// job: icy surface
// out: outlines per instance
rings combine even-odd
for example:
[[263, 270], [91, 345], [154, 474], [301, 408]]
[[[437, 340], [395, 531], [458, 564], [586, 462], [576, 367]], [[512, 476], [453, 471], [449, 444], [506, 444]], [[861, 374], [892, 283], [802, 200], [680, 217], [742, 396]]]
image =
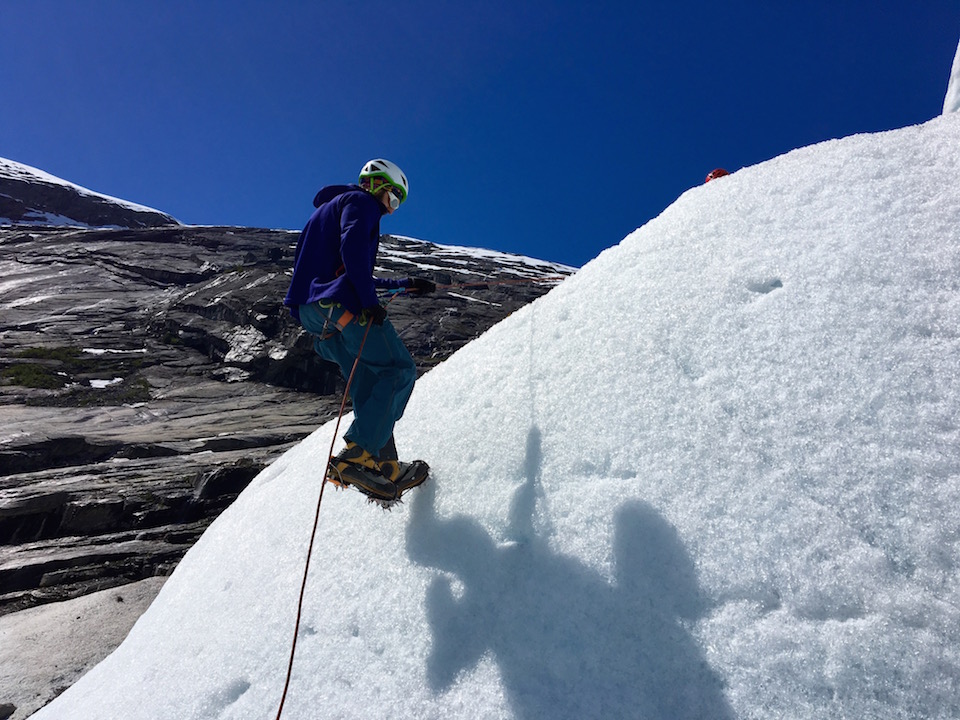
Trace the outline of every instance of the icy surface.
[[960, 111], [960, 43], [958, 43], [958, 49], [952, 66], [950, 79], [944, 101], [943, 114]]
[[[109, 654], [109, 650], [120, 643], [164, 583], [164, 578], [152, 578], [143, 581], [61, 602], [44, 605], [0, 617], [0, 706], [6, 701], [18, 708], [11, 717], [15, 720], [26, 718]], [[56, 679], [51, 687], [51, 667], [56, 669]]]
[[98, 389], [103, 389], [123, 382], [123, 377], [118, 377], [110, 380], [104, 379], [92, 379], [88, 381], [91, 388]]
[[[834, 141], [799, 150], [687, 192], [662, 214], [542, 298], [501, 323], [422, 379], [396, 434], [402, 456], [427, 458], [434, 477], [395, 512], [383, 513], [354, 492], [325, 492], [285, 718], [960, 718], [960, 362], [960, 115], [951, 113], [918, 127]], [[282, 693], [307, 543], [333, 426], [326, 425], [263, 472], [196, 544], [119, 649], [35, 718], [273, 718]]]

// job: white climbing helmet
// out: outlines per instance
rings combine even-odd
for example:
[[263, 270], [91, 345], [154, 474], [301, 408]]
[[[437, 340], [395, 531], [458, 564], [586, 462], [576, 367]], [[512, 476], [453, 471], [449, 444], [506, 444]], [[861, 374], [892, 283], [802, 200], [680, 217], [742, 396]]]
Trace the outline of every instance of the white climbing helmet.
[[364, 165], [359, 176], [361, 184], [367, 179], [372, 185], [375, 178], [379, 178], [400, 191], [402, 203], [406, 200], [409, 188], [406, 176], [396, 164], [382, 158], [371, 160]]

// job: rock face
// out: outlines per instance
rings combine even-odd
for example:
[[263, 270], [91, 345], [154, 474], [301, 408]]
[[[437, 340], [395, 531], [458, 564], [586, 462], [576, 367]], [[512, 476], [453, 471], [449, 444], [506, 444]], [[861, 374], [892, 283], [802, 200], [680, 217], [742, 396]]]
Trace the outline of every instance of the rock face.
[[45, 226], [120, 227], [138, 228], [180, 224], [174, 218], [157, 210], [100, 194], [73, 184], [32, 167], [0, 158], [0, 225], [24, 224]]
[[[297, 233], [243, 228], [167, 226], [154, 228], [102, 230], [9, 227], [0, 229], [0, 614], [170, 572], [191, 544], [265, 465], [337, 412], [343, 383], [338, 370], [315, 356], [311, 341], [282, 306]], [[446, 288], [426, 298], [399, 297], [389, 305], [389, 314], [423, 373], [514, 310], [541, 295], [573, 269], [495, 252], [443, 247], [412, 239], [384, 236], [379, 257], [379, 276], [426, 276]]]
[[0, 617], [0, 699], [0, 720], [25, 720], [84, 675], [117, 647], [163, 586], [165, 578], [156, 577], [66, 601], [29, 609]]

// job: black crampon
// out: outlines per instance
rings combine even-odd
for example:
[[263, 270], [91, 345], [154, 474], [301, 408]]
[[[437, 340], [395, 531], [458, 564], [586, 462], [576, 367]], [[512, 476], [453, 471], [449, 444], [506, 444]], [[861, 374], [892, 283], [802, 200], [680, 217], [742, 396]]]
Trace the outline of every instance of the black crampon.
[[429, 466], [425, 462], [419, 460], [409, 463], [400, 463], [400, 474], [395, 483], [383, 475], [363, 466], [353, 465], [338, 470], [332, 464], [326, 478], [336, 486], [341, 488], [351, 486], [367, 496], [369, 502], [377, 504], [385, 509], [390, 509], [402, 500], [403, 493], [422, 484], [429, 477]]

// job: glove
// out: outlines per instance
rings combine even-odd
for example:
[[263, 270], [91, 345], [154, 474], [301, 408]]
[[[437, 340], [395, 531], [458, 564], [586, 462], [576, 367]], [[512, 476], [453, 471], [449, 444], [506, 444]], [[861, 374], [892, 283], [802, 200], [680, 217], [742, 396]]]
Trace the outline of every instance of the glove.
[[382, 326], [387, 316], [386, 308], [378, 304], [367, 308], [363, 308], [363, 312], [369, 321], [378, 326]]
[[422, 278], [406, 278], [406, 286], [407, 290], [418, 295], [423, 295], [435, 292], [436, 290], [436, 284], [429, 280]]

